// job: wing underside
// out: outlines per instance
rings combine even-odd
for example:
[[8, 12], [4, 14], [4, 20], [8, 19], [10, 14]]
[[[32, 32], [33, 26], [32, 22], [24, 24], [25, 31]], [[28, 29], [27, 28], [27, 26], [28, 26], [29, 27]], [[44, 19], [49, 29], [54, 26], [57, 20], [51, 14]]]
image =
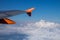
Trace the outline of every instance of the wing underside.
[[14, 21], [7, 18], [3, 18], [5, 19], [0, 19], [0, 24], [15, 24], [15, 22]]

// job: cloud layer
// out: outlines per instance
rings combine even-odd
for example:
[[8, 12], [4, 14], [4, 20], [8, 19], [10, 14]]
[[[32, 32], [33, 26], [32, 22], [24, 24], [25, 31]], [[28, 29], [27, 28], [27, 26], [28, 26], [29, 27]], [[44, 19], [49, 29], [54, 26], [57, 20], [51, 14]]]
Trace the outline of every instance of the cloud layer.
[[[20, 26], [18, 26], [18, 27], [14, 25], [12, 26], [6, 25], [8, 26], [2, 27], [1, 31], [0, 29], [0, 34], [8, 34], [17, 33], [15, 32], [20, 33], [30, 35], [28, 36], [28, 40], [60, 40], [59, 36], [60, 38], [59, 34], [60, 36], [60, 24], [59, 23], [51, 22], [43, 20], [40, 20], [40, 21], [32, 23], [33, 22], [25, 24], [20, 24]], [[24, 40], [26, 40], [25, 38]]]

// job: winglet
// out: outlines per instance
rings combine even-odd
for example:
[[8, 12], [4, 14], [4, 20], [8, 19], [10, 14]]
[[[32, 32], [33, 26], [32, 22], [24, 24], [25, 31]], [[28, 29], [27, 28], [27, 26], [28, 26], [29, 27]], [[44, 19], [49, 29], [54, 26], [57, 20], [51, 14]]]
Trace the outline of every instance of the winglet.
[[26, 10], [25, 10], [29, 17], [30, 15], [31, 17], [31, 12], [36, 8], [31, 8]]

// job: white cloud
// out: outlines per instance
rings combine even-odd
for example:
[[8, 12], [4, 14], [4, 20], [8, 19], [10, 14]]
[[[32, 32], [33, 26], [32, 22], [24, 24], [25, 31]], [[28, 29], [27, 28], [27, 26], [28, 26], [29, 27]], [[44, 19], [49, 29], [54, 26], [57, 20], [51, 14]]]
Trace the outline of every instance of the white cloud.
[[22, 23], [22, 26], [17, 26], [19, 27], [15, 26], [17, 27], [13, 26], [6, 26], [4, 29], [0, 30], [0, 33], [3, 33], [6, 34], [4, 33], [8, 34], [15, 33], [13, 32], [21, 33], [29, 35], [28, 39], [31, 40], [60, 40], [59, 36], [60, 38], [60, 31], [59, 27], [60, 29], [60, 24], [59, 23], [44, 21], [46, 20], [40, 20], [40, 21], [32, 23], [33, 22], [26, 24], [28, 25], [23, 25]]

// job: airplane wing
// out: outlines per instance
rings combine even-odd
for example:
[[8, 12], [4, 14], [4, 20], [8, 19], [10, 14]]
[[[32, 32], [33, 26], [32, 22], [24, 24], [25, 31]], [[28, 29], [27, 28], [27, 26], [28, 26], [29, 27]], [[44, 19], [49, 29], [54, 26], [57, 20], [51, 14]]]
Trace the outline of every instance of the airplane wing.
[[10, 10], [8, 11], [0, 12], [0, 19], [4, 18], [9, 17], [20, 14], [25, 13], [25, 11], [17, 10]]
[[33, 8], [23, 11], [19, 10], [12, 10], [8, 11], [0, 12], [0, 24], [15, 24], [15, 22], [14, 21], [7, 18], [8, 17], [20, 14], [25, 13], [27, 13], [28, 16], [31, 16], [32, 9], [33, 10], [35, 9]]
[[27, 13], [29, 17], [30, 15], [31, 17], [31, 13], [33, 9], [34, 11], [34, 8], [30, 8], [30, 9], [24, 11], [20, 10], [12, 10], [1, 12], [0, 13], [0, 19], [9, 17], [20, 14]]

